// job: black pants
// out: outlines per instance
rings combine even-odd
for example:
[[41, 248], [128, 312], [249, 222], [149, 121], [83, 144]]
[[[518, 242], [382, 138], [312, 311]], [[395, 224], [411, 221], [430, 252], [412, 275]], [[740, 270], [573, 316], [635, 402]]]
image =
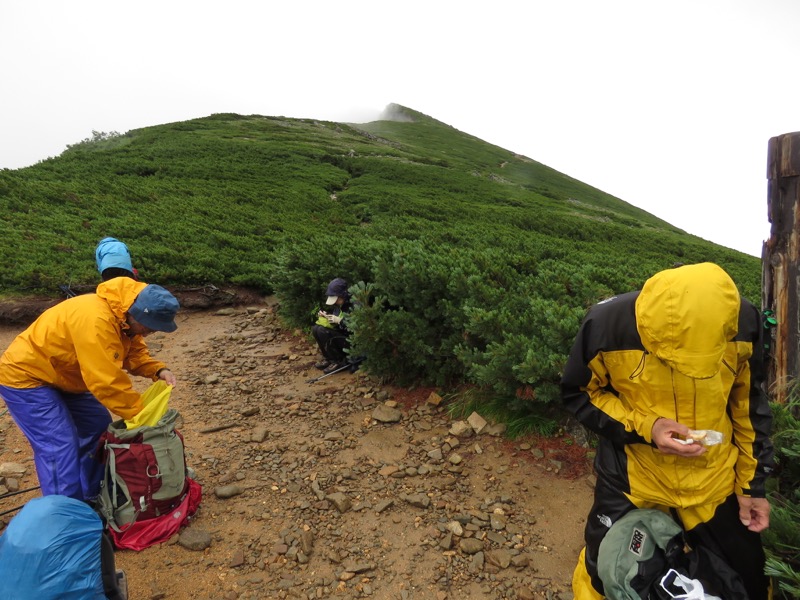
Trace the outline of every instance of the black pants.
[[[765, 556], [760, 534], [748, 530], [739, 520], [739, 505], [735, 495], [731, 495], [716, 510], [712, 519], [695, 527], [686, 533], [686, 539], [690, 547], [707, 549], [711, 553], [722, 558], [740, 577], [750, 600], [764, 600], [768, 599], [769, 579], [765, 574]], [[717, 595], [725, 597], [725, 590], [720, 590]]]
[[[684, 534], [689, 547], [698, 551], [699, 557], [693, 568], [709, 570], [708, 564], [720, 566], [707, 576], [719, 578], [711, 583], [725, 590], [727, 586], [735, 587], [743, 584], [749, 600], [767, 600], [769, 592], [769, 579], [764, 573], [765, 557], [760, 534], [749, 531], [738, 519], [738, 499], [733, 493], [718, 507], [710, 520], [697, 526]], [[595, 589], [602, 595], [603, 587], [597, 573], [597, 560], [600, 543], [611, 525], [636, 507], [619, 491], [599, 480], [595, 490], [594, 503], [588, 517], [585, 532], [586, 549], [585, 566]], [[726, 597], [721, 591], [708, 589], [705, 591]], [[728, 579], [736, 579], [737, 572], [741, 581], [724, 581]], [[677, 522], [681, 524], [676, 514], [672, 511]], [[696, 576], [692, 578], [702, 579], [706, 578]]]
[[335, 329], [315, 324], [312, 328], [312, 333], [318, 345], [323, 356], [329, 360], [338, 363], [343, 363], [347, 362], [347, 356], [344, 350], [349, 347], [347, 335], [339, 329]]

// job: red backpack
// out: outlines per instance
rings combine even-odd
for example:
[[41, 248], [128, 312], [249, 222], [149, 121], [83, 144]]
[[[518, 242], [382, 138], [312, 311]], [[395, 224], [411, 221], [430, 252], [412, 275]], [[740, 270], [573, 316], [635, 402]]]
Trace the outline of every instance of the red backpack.
[[117, 547], [138, 550], [164, 541], [181, 528], [196, 511], [201, 499], [201, 486], [188, 477], [185, 459], [183, 437], [174, 427], [179, 415], [175, 409], [168, 409], [156, 425], [127, 429], [123, 420], [112, 422], [101, 438], [99, 448], [100, 458], [105, 464], [105, 474], [98, 499], [98, 510], [107, 522], [109, 533]]

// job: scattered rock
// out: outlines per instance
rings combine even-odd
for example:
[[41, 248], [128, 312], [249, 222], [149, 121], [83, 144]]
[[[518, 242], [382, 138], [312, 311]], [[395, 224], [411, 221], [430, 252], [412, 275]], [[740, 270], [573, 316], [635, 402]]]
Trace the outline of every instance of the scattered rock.
[[245, 489], [243, 487], [236, 485], [225, 485], [214, 488], [214, 493], [216, 497], [222, 499], [226, 499], [231, 498], [240, 494], [244, 493]]
[[485, 553], [486, 559], [489, 563], [503, 569], [508, 568], [511, 563], [512, 556], [508, 550], [500, 548], [502, 549], [495, 549], [489, 550]]
[[485, 560], [485, 556], [483, 551], [478, 551], [472, 555], [468, 568], [469, 572], [473, 574], [477, 574], [481, 573], [484, 569]]
[[470, 435], [473, 431], [471, 425], [466, 421], [456, 421], [452, 423], [449, 432], [450, 434], [456, 436], [465, 436]]
[[516, 588], [516, 594], [517, 600], [535, 600], [536, 596], [532, 590], [529, 587], [521, 586]]
[[266, 439], [268, 435], [268, 431], [266, 427], [260, 426], [255, 428], [252, 432], [249, 439], [253, 442], [260, 443]]
[[396, 408], [388, 406], [385, 404], [381, 404], [375, 408], [372, 414], [372, 418], [377, 421], [385, 423], [394, 423], [399, 422], [402, 418], [402, 412]]
[[495, 437], [499, 437], [505, 434], [508, 426], [504, 423], [496, 423], [488, 426], [483, 432], [488, 435]]
[[178, 540], [178, 545], [193, 551], [201, 551], [211, 546], [212, 540], [210, 533], [204, 530], [190, 527], [183, 530], [180, 534]]
[[451, 521], [445, 525], [446, 529], [459, 537], [463, 535], [463, 528], [461, 524], [457, 521]]
[[431, 503], [431, 499], [425, 494], [419, 494], [403, 495], [402, 498], [407, 502], [413, 506], [421, 508], [428, 508]]
[[387, 465], [383, 467], [377, 472], [381, 475], [385, 477], [390, 477], [396, 473], [400, 470], [399, 466], [395, 465]]
[[449, 532], [441, 538], [439, 542], [439, 547], [445, 550], [450, 550], [452, 546], [453, 542], [453, 532]]
[[245, 562], [245, 558], [243, 549], [236, 549], [233, 554], [229, 563], [229, 567], [234, 568], [241, 567]]
[[460, 540], [459, 545], [460, 550], [466, 554], [473, 555], [483, 550], [484, 546], [483, 542], [475, 538], [464, 538]]
[[435, 392], [431, 392], [427, 399], [427, 403], [433, 406], [439, 406], [443, 400], [441, 396]]
[[4, 477], [17, 478], [21, 478], [27, 473], [27, 468], [23, 465], [19, 463], [5, 462], [0, 465], [0, 476]]
[[350, 510], [352, 506], [352, 504], [350, 500], [345, 494], [340, 492], [336, 492], [325, 496], [325, 499], [332, 503], [339, 512], [340, 513], [344, 513]]
[[346, 563], [344, 567], [346, 572], [351, 572], [355, 574], [365, 573], [374, 569], [374, 565], [370, 563], [351, 563]]
[[473, 412], [468, 418], [467, 421], [472, 428], [475, 433], [479, 435], [485, 430], [489, 423], [479, 414], [477, 412]]
[[427, 453], [427, 456], [431, 459], [435, 461], [441, 461], [443, 458], [443, 453], [441, 449], [442, 448], [437, 448], [433, 450], [432, 450]]

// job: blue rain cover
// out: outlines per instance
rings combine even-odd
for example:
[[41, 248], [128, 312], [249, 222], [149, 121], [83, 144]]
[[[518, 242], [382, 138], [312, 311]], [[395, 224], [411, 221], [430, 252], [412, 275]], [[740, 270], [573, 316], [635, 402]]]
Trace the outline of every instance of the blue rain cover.
[[84, 502], [61, 495], [50, 495], [29, 500], [0, 536], [0, 598], [23, 600], [105, 600], [101, 569], [101, 543], [102, 523], [97, 514]]

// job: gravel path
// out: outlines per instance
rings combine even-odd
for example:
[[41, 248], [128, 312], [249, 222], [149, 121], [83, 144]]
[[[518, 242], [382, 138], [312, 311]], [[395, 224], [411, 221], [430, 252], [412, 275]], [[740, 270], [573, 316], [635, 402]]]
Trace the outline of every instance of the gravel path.
[[[117, 564], [128, 576], [131, 600], [185, 599], [338, 598], [409, 599], [571, 599], [570, 581], [591, 499], [592, 480], [582, 456], [564, 440], [507, 440], [502, 429], [475, 414], [465, 421], [453, 421], [435, 389], [406, 390], [383, 385], [362, 374], [339, 373], [312, 384], [307, 381], [322, 374], [312, 367], [319, 357], [303, 332], [281, 330], [270, 304], [251, 307], [181, 314], [175, 335], [156, 334], [147, 339], [153, 353], [167, 362], [180, 380], [170, 402], [182, 415], [188, 462], [203, 487], [203, 503], [189, 526], [167, 543], [141, 552], [117, 552]], [[13, 484], [26, 488], [36, 483], [29, 448], [7, 414], [0, 418], [0, 461], [25, 465], [27, 473]], [[16, 331], [0, 329], [0, 340], [4, 348]]]

